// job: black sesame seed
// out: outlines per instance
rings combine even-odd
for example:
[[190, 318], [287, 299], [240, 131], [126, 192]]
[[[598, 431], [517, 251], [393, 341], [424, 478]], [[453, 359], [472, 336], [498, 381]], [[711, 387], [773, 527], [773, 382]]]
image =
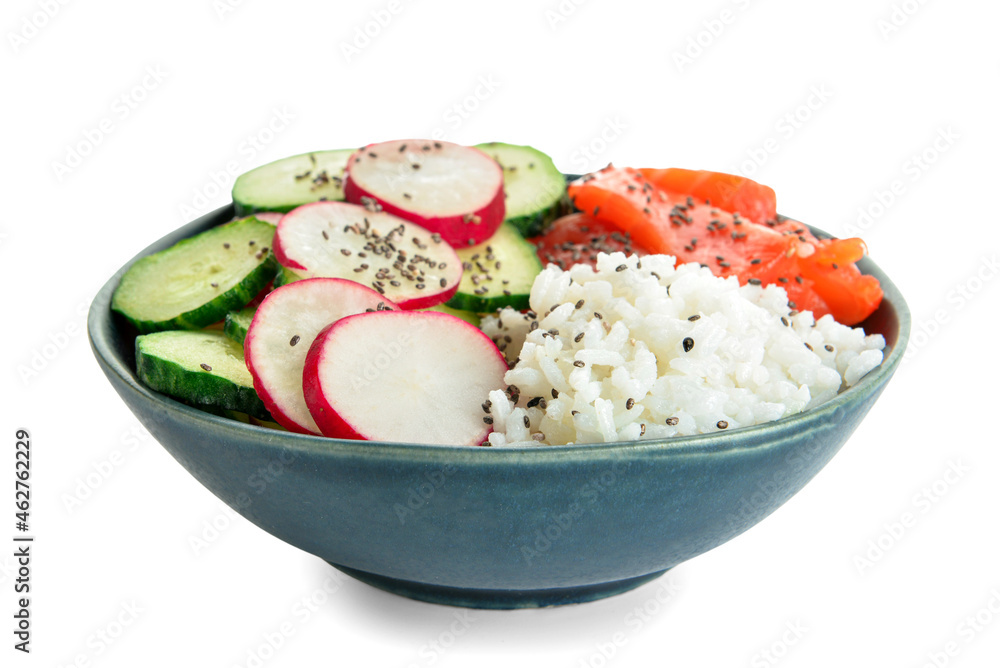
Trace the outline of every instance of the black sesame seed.
[[729, 426], [727, 421], [723, 420], [719, 420], [721, 421], [718, 421], [716, 426], [720, 429], [725, 429]]
[[833, 346], [829, 344], [826, 344], [824, 347], [825, 350], [829, 352], [833, 352], [834, 350]]
[[484, 416], [483, 418], [483, 422], [487, 424], [493, 424], [494, 422], [493, 418], [490, 416]]
[[558, 398], [559, 394], [558, 390], [554, 388], [551, 390], [551, 394], [553, 399]]
[[579, 310], [580, 309], [584, 306], [584, 302], [585, 303], [583, 299], [580, 299], [575, 305], [575, 309]]
[[573, 362], [573, 366], [579, 368], [583, 368], [585, 365], [584, 361], [577, 360]]
[[696, 314], [689, 317], [688, 320], [692, 322], [696, 321], [702, 317], [698, 314]]
[[617, 267], [615, 271], [617, 272], [621, 272], [627, 269], [627, 265], [626, 264], [622, 264]]
[[574, 342], [579, 343], [584, 337], [584, 333], [582, 332], [575, 337], [574, 338]]
[[633, 398], [628, 398], [625, 404], [626, 410], [630, 410], [634, 407], [635, 402]]
[[679, 418], [675, 417], [671, 417], [666, 419], [666, 424], [670, 426], [676, 426], [679, 422]]
[[804, 342], [805, 347], [811, 351], [813, 351], [814, 350], [812, 346], [807, 342]]
[[530, 430], [530, 421], [529, 417], [525, 414], [523, 421], [525, 428], [529, 428]]
[[291, 346], [295, 346], [300, 341], [300, 337], [299, 335], [295, 335], [290, 339], [289, 344]]
[[208, 371], [212, 371], [212, 367], [209, 365], [205, 363], [201, 363], [200, 366], [203, 370]]
[[689, 352], [693, 349], [695, 341], [690, 337], [685, 337], [682, 343], [685, 352]]

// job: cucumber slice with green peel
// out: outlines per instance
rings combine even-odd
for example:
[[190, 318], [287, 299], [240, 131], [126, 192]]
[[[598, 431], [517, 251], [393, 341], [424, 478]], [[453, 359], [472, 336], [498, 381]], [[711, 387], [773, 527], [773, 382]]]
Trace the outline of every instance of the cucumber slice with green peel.
[[142, 333], [174, 329], [199, 329], [222, 320], [229, 311], [240, 309], [253, 300], [274, 276], [278, 266], [271, 250], [275, 227], [251, 217], [238, 220], [210, 229], [162, 251], [140, 259], [127, 270], [113, 295], [111, 308], [129, 321]]
[[256, 307], [249, 306], [237, 311], [228, 312], [225, 318], [224, 331], [225, 335], [242, 346], [245, 339], [247, 331], [256, 312]]
[[227, 409], [223, 411], [225, 416], [231, 419], [247, 424], [251, 424], [251, 418], [248, 414], [238, 411], [233, 411]]
[[299, 280], [303, 280], [304, 277], [299, 275], [289, 268], [279, 265], [278, 269], [273, 282], [273, 288], [277, 289], [283, 285], [294, 282]]
[[457, 293], [445, 304], [451, 308], [480, 313], [488, 313], [508, 305], [520, 311], [529, 308], [529, 295], [534, 279], [543, 270], [533, 245], [524, 239], [510, 223], [504, 223], [492, 237], [485, 242], [472, 247], [456, 250], [463, 265], [463, 273]]
[[471, 324], [476, 327], [480, 326], [481, 319], [478, 313], [452, 308], [446, 305], [442, 304], [422, 310], [432, 311], [436, 311], [448, 314], [453, 315]]
[[549, 156], [533, 147], [491, 142], [475, 146], [499, 163], [503, 170], [505, 201], [505, 221], [513, 225], [525, 237], [537, 236], [555, 219], [569, 211], [569, 202], [566, 192], [566, 181], [564, 175], [558, 170]]
[[344, 173], [348, 159], [357, 149], [339, 149], [313, 152], [288, 157], [260, 166], [241, 175], [235, 181], [232, 192], [232, 198], [238, 215], [244, 215], [259, 211], [287, 212], [303, 204], [322, 200], [339, 201], [344, 199], [343, 184]]
[[289, 430], [276, 422], [268, 420], [263, 420], [249, 416], [249, 423], [261, 427], [283, 431], [287, 431]]
[[252, 377], [245, 364], [243, 347], [218, 330], [189, 331], [175, 330], [137, 336], [135, 343], [137, 374], [142, 383], [154, 390], [217, 414], [221, 411], [239, 411], [263, 420], [273, 420], [254, 388]]

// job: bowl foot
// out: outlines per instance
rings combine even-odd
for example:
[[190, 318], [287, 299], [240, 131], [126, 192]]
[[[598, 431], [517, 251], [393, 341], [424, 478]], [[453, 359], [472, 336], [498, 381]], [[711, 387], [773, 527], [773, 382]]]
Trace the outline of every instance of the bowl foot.
[[371, 573], [328, 562], [342, 572], [362, 582], [391, 593], [422, 601], [439, 604], [480, 609], [503, 609], [534, 608], [588, 602], [627, 592], [660, 576], [665, 570], [616, 581], [571, 587], [525, 590], [481, 589], [442, 586], [398, 579]]

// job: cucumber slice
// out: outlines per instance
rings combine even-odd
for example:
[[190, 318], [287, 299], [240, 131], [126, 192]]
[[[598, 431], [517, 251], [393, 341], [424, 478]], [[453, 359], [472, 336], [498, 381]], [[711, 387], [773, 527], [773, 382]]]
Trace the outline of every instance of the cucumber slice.
[[152, 389], [213, 412], [224, 411], [239, 411], [263, 420], [272, 419], [253, 387], [253, 381], [244, 361], [243, 347], [218, 330], [188, 331], [175, 330], [142, 335], [136, 338], [136, 358], [137, 374], [141, 382]]
[[279, 265], [278, 269], [273, 281], [273, 288], [276, 289], [281, 286], [290, 283], [303, 279], [303, 277], [286, 267]]
[[263, 420], [249, 416], [249, 423], [257, 426], [283, 431], [288, 431], [287, 429], [276, 422], [269, 420]]
[[475, 246], [457, 250], [464, 271], [456, 295], [445, 304], [452, 308], [479, 313], [491, 312], [508, 305], [520, 311], [529, 308], [529, 296], [534, 278], [542, 271], [542, 265], [536, 254], [534, 246], [525, 240], [510, 223], [504, 223], [490, 239]]
[[127, 270], [113, 295], [111, 308], [129, 321], [142, 333], [173, 329], [199, 329], [222, 320], [229, 311], [240, 309], [249, 303], [275, 275], [278, 266], [271, 249], [275, 227], [251, 217], [210, 229], [160, 252], [140, 259]]
[[532, 147], [491, 142], [475, 146], [499, 163], [503, 170], [505, 195], [505, 222], [512, 223], [524, 237], [538, 236], [553, 220], [569, 211], [569, 202], [566, 193], [566, 181], [564, 175], [558, 170], [549, 156]]
[[253, 306], [249, 306], [237, 311], [228, 312], [225, 318], [224, 331], [225, 335], [242, 346], [247, 332], [257, 308]]
[[478, 313], [452, 308], [443, 304], [442, 304], [424, 309], [422, 310], [432, 311], [436, 311], [452, 315], [461, 319], [471, 324], [476, 327], [480, 326], [481, 319]]
[[340, 149], [312, 152], [284, 158], [258, 167], [239, 176], [234, 183], [232, 195], [237, 215], [244, 215], [258, 211], [287, 212], [302, 204], [321, 200], [338, 201], [344, 199], [343, 184], [344, 172], [348, 159], [357, 149]]

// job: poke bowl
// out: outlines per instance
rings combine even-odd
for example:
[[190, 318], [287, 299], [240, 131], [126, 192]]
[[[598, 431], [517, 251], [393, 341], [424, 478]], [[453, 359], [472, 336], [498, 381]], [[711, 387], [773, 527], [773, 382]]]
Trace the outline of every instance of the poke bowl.
[[886, 345], [882, 364], [831, 400], [805, 412], [765, 424], [703, 435], [613, 443], [518, 449], [349, 440], [278, 431], [209, 414], [147, 388], [136, 376], [134, 330], [110, 308], [113, 294], [125, 270], [137, 260], [235, 217], [231, 204], [191, 222], [148, 247], [107, 282], [94, 299], [88, 316], [88, 334], [99, 365], [127, 406], [169, 453], [212, 493], [260, 528], [368, 584], [412, 598], [451, 605], [488, 608], [536, 607], [588, 601], [627, 591], [741, 534], [774, 511], [813, 478], [849, 438], [884, 389], [903, 356], [911, 321], [903, 295], [868, 257], [857, 262], [862, 273], [878, 277], [885, 295], [880, 307], [862, 323], [866, 331], [883, 335]]

